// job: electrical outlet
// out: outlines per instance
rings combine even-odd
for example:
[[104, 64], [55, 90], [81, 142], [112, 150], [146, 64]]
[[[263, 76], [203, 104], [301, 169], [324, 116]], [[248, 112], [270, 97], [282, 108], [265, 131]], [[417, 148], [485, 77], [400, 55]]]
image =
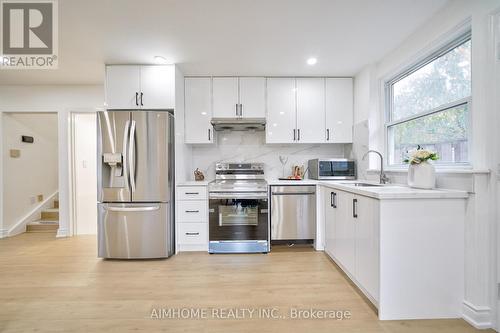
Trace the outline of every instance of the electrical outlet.
[[42, 202], [44, 198], [43, 195], [44, 194], [41, 194], [37, 195], [37, 198], [38, 202]]
[[31, 205], [35, 204], [36, 202], [36, 197], [35, 196], [31, 196], [29, 199]]

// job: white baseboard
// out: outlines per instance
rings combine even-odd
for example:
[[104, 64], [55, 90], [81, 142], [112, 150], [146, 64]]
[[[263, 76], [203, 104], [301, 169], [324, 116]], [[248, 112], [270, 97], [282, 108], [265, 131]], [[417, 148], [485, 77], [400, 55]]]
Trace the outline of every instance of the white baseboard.
[[483, 329], [492, 328], [493, 326], [491, 308], [486, 306], [477, 306], [467, 301], [463, 301], [463, 319], [473, 326], [478, 329]]
[[9, 229], [7, 236], [14, 236], [22, 233], [26, 231], [26, 225], [34, 220], [38, 217], [42, 210], [49, 208], [51, 204], [58, 194], [58, 191], [56, 191], [51, 194], [43, 201], [37, 205], [29, 212]]
[[6, 229], [0, 229], [0, 239], [3, 238], [7, 237], [8, 235], [8, 230]]
[[64, 228], [62, 228], [60, 227], [57, 232], [56, 237], [56, 238], [60, 238], [69, 237], [69, 234], [68, 229]]

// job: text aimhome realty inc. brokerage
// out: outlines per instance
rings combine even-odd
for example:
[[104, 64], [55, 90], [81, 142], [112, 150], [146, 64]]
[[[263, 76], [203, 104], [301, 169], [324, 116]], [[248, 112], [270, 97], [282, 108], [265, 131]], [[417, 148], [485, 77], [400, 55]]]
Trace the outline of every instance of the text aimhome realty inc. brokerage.
[[317, 319], [346, 320], [351, 319], [352, 315], [349, 310], [331, 310], [307, 308], [302, 309], [296, 308], [291, 308], [284, 312], [278, 308], [273, 307], [269, 308], [180, 308], [175, 308], [159, 307], [151, 309], [150, 319], [166, 320], [171, 319], [183, 319], [188, 320], [213, 319], [230, 320], [253, 319], [270, 319], [283, 320], [292, 319], [290, 320], [300, 319], [313, 320]]

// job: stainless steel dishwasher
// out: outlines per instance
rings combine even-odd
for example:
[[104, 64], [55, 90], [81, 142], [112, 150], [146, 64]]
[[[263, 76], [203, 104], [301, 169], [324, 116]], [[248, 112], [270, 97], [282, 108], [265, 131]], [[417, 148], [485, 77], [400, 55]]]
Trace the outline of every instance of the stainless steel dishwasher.
[[316, 187], [303, 185], [291, 185], [287, 186], [271, 186], [271, 240], [311, 240], [315, 239], [316, 227]]

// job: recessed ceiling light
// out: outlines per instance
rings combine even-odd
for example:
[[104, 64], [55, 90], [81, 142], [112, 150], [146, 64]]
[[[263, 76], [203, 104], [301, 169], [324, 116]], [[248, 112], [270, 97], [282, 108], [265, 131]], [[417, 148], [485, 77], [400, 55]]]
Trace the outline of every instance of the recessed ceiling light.
[[161, 56], [156, 55], [158, 56], [154, 56], [154, 62], [157, 64], [170, 64], [170, 63], [165, 57]]
[[307, 64], [310, 65], [315, 65], [317, 62], [317, 58], [313, 57], [307, 59]]

